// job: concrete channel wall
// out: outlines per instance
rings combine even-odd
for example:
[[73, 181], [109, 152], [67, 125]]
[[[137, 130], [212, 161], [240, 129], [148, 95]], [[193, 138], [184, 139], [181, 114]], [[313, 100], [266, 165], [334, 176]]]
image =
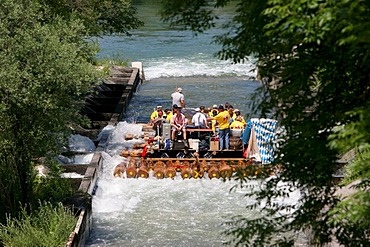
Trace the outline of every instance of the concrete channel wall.
[[[129, 103], [134, 93], [143, 81], [143, 74], [141, 62], [135, 62], [131, 68], [115, 66], [111, 68], [110, 76], [103, 84], [96, 88], [97, 92], [93, 95], [88, 96], [86, 99], [85, 109], [83, 111], [90, 119], [94, 128], [90, 130], [86, 129], [80, 130], [81, 134], [93, 139], [97, 136], [104, 127], [109, 124], [114, 126], [119, 122]], [[93, 155], [91, 162], [87, 165], [68, 165], [69, 172], [73, 171], [83, 175], [83, 179], [78, 179], [78, 192], [88, 196], [87, 202], [85, 201], [83, 206], [78, 205], [77, 222], [75, 228], [71, 233], [65, 247], [76, 247], [83, 246], [88, 238], [92, 227], [92, 197], [102, 162], [101, 152], [102, 152], [108, 139], [107, 134], [100, 137], [98, 142], [95, 142], [96, 146], [96, 150]]]

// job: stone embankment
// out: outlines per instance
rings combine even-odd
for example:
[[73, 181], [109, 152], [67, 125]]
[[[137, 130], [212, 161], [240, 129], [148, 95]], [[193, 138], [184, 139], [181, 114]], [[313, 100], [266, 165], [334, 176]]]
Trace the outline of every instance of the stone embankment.
[[115, 126], [121, 119], [134, 93], [143, 82], [144, 78], [141, 62], [134, 62], [131, 67], [123, 67], [115, 66], [110, 69], [110, 77], [94, 89], [94, 93], [87, 96], [85, 102], [82, 112], [90, 119], [92, 128], [88, 129], [77, 127], [75, 129], [76, 134], [88, 137], [93, 140], [96, 146], [96, 150], [93, 154], [91, 162], [88, 165], [80, 164], [62, 166], [66, 172], [74, 172], [80, 174], [83, 178], [75, 178], [73, 182], [78, 188], [78, 193], [75, 206], [78, 211], [77, 216], [78, 220], [75, 228], [70, 235], [66, 247], [84, 246], [85, 242], [89, 236], [92, 225], [92, 218], [91, 197], [93, 194], [100, 167], [102, 163], [102, 159], [101, 154], [108, 139], [108, 135], [101, 135], [97, 141], [98, 135], [105, 126], [110, 125]]

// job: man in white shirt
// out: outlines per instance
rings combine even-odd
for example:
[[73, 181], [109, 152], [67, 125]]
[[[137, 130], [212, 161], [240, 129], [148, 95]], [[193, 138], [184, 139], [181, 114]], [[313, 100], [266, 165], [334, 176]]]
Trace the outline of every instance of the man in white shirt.
[[178, 87], [180, 88], [177, 88], [175, 92], [171, 94], [172, 100], [172, 105], [176, 105], [182, 108], [186, 107], [185, 106], [184, 94], [183, 96], [182, 92], [182, 88]]
[[205, 115], [202, 112], [201, 114], [200, 108], [195, 108], [196, 114], [193, 115], [192, 120], [193, 125], [197, 128], [208, 128], [207, 120]]

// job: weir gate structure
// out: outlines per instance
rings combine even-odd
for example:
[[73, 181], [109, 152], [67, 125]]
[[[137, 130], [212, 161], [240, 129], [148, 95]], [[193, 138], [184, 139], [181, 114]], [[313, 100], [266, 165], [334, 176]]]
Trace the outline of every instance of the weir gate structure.
[[96, 149], [89, 164], [69, 164], [61, 165], [64, 172], [73, 172], [81, 175], [82, 178], [71, 178], [72, 182], [77, 188], [78, 194], [82, 194], [81, 199], [76, 198], [77, 222], [75, 229], [72, 231], [66, 244], [67, 247], [83, 246], [89, 235], [92, 224], [92, 216], [91, 199], [98, 175], [99, 169], [102, 163], [101, 152], [107, 140], [109, 134], [103, 135], [97, 138], [102, 129], [108, 125], [116, 125], [121, 119], [134, 93], [143, 82], [144, 79], [141, 62], [133, 62], [131, 67], [114, 66], [110, 68], [110, 74], [109, 78], [105, 79], [102, 84], [94, 88], [92, 93], [85, 98], [85, 104], [81, 111], [82, 114], [87, 116], [91, 124], [91, 128], [74, 127], [75, 133], [90, 138], [94, 142]]
[[91, 128], [86, 129], [80, 128], [76, 129], [78, 133], [92, 138], [90, 139], [95, 139], [96, 137], [103, 128], [109, 124], [113, 125], [117, 124], [120, 120], [134, 93], [143, 82], [143, 78], [140, 63], [137, 62], [132, 65], [139, 65], [140, 68], [134, 67], [125, 67], [115, 66], [110, 69], [110, 74], [109, 78], [103, 80], [103, 83], [95, 87], [92, 92], [86, 97], [84, 106], [81, 111], [82, 115], [87, 116], [90, 121]]

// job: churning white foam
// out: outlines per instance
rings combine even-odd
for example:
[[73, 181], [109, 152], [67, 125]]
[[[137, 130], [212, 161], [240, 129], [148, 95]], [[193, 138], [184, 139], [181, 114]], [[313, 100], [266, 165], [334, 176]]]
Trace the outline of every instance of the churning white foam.
[[143, 60], [144, 68], [143, 68], [146, 79], [152, 79], [164, 77], [186, 77], [199, 76], [222, 77], [226, 77], [230, 76], [237, 77], [242, 77], [255, 78], [256, 76], [254, 61], [247, 61], [244, 63], [235, 64], [230, 61], [221, 60], [206, 54], [197, 54], [186, 57], [167, 57], [148, 59], [144, 61]]

